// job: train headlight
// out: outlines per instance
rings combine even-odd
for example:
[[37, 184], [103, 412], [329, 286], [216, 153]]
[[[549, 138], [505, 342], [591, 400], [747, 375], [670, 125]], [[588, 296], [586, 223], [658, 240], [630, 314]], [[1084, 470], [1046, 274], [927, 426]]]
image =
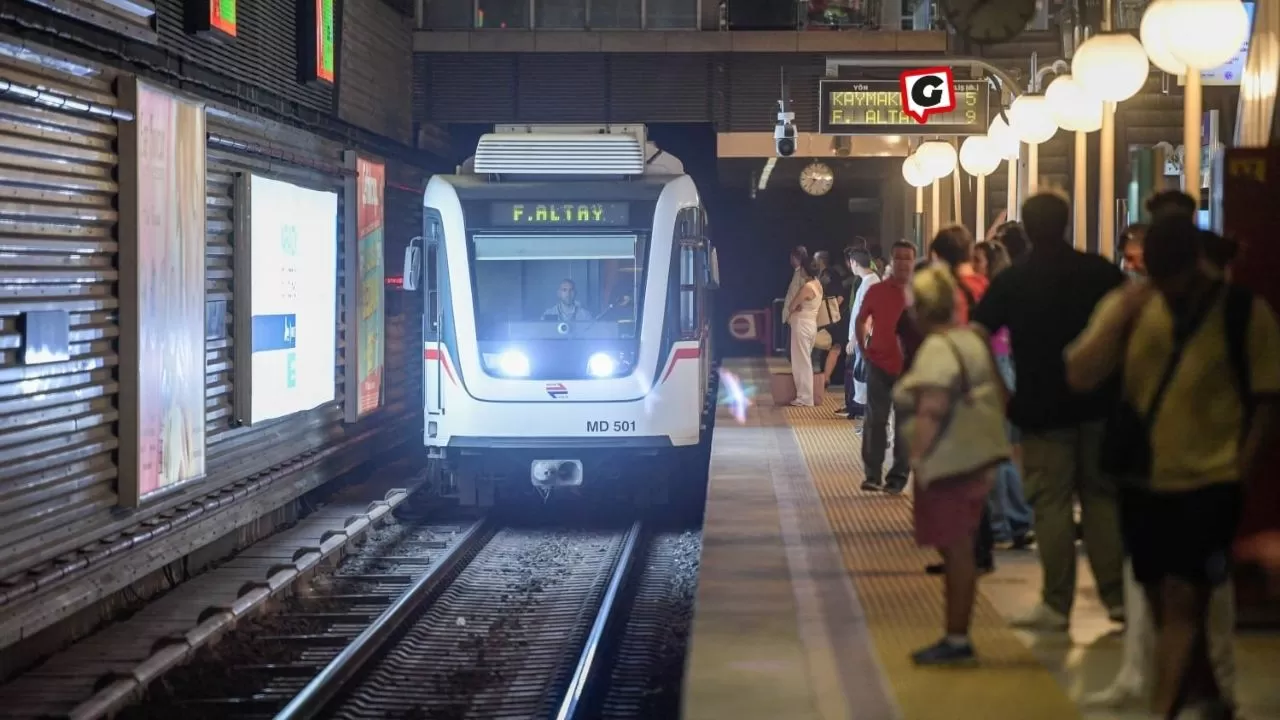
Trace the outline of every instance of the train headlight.
[[530, 371], [530, 364], [528, 356], [521, 352], [514, 350], [507, 350], [500, 355], [498, 361], [498, 368], [502, 374], [511, 377], [525, 377], [529, 375]]
[[617, 367], [617, 363], [615, 359], [606, 353], [602, 352], [598, 352], [590, 356], [587, 366], [589, 374], [597, 378], [609, 377], [615, 374]]

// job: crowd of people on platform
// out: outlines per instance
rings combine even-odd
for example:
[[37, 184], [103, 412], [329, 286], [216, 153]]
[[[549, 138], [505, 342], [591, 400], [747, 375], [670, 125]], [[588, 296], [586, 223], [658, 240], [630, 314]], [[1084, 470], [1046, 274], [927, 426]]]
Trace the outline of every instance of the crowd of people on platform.
[[978, 576], [994, 570], [993, 548], [1036, 548], [1043, 577], [1040, 602], [1011, 624], [1040, 632], [1066, 632], [1076, 595], [1077, 542], [1082, 544], [1110, 621], [1126, 625], [1124, 664], [1111, 686], [1088, 700], [1115, 705], [1149, 692], [1153, 717], [1176, 718], [1184, 708], [1202, 717], [1235, 718], [1231, 555], [1245, 495], [1256, 476], [1260, 450], [1280, 438], [1280, 324], [1269, 303], [1229, 279], [1234, 243], [1196, 226], [1194, 198], [1168, 190], [1147, 202], [1151, 224], [1127, 228], [1120, 237], [1121, 264], [1073, 248], [1068, 239], [1072, 208], [1060, 193], [1038, 193], [1023, 204], [1020, 222], [999, 222], [980, 243], [960, 224], [938, 231], [921, 259], [914, 243], [895, 241], [882, 268], [882, 247], [859, 237], [845, 252], [843, 266], [799, 246], [791, 252], [793, 278], [784, 303], [798, 407], [815, 405], [815, 383], [829, 384], [841, 355], [846, 355], [841, 416], [857, 423], [864, 469], [863, 492], [902, 494], [911, 480], [916, 542], [938, 549], [943, 561], [925, 570], [945, 577], [945, 636], [912, 656], [917, 665], [948, 664], [975, 660], [969, 629]]

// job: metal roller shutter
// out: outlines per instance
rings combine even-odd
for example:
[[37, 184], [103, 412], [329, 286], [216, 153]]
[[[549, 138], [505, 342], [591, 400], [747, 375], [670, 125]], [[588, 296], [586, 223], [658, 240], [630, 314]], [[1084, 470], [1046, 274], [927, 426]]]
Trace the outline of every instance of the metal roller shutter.
[[710, 121], [713, 54], [618, 54], [609, 57], [609, 87], [608, 120], [615, 122], [691, 123]]
[[439, 123], [479, 123], [512, 122], [516, 120], [516, 66], [515, 55], [491, 53], [467, 53], [463, 54], [426, 54], [427, 80], [425, 88], [430, 120]]
[[825, 72], [825, 64], [822, 56], [787, 54], [737, 54], [728, 59], [729, 75], [726, 119], [727, 127], [720, 129], [736, 132], [763, 132], [772, 130], [776, 121], [778, 100], [780, 96], [782, 74], [784, 70], [798, 130], [806, 132], [817, 132], [818, 85]]
[[601, 53], [567, 53], [563, 54], [524, 54], [519, 57], [517, 86], [518, 100], [517, 110], [520, 121], [531, 122], [569, 123], [573, 122], [596, 123], [608, 120], [605, 55]]
[[[115, 423], [117, 310], [115, 141], [117, 126], [115, 120], [55, 111], [0, 94], [0, 293], [0, 578], [48, 559], [48, 547], [75, 541], [80, 521], [116, 506]], [[0, 76], [10, 82], [83, 99], [106, 108], [115, 108], [114, 72], [62, 57], [42, 56], [32, 50], [25, 61], [0, 56]], [[24, 312], [63, 311], [70, 315], [70, 359], [65, 362], [22, 365], [20, 325]]]

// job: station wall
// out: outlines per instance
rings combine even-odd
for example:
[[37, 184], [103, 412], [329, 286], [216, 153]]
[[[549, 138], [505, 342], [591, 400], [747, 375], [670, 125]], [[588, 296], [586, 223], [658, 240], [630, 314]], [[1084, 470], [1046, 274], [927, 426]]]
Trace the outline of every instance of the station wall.
[[[421, 438], [421, 302], [393, 288], [385, 295], [383, 406], [355, 422], [344, 422], [344, 361], [348, 326], [344, 276], [353, 265], [338, 231], [336, 357], [334, 361], [334, 402], [276, 420], [240, 427], [234, 400], [238, 371], [235, 360], [236, 172], [246, 172], [339, 194], [339, 224], [347, 215], [345, 150], [386, 162], [384, 268], [397, 277], [405, 243], [421, 231], [421, 188], [440, 161], [405, 144], [405, 121], [346, 115], [352, 122], [341, 121], [332, 88], [298, 85], [295, 67], [271, 68], [244, 60], [271, 44], [293, 47], [292, 0], [241, 3], [241, 36], [249, 50], [209, 49], [169, 25], [182, 6], [175, 0], [159, 0], [155, 24], [159, 45], [121, 38], [110, 53], [103, 29], [73, 24], [56, 14], [0, 17], [0, 139], [0, 609], [0, 648], [181, 557], [180, 548], [161, 539], [224, 515], [230, 524], [232, 508], [287, 501], [370, 459], [390, 457]], [[118, 141], [130, 109], [120, 106], [120, 83], [135, 73], [171, 93], [196, 97], [205, 103], [207, 139], [205, 297], [208, 308], [222, 308], [225, 331], [205, 340], [206, 477], [130, 507], [122, 507], [119, 451], [127, 441], [120, 426], [120, 279], [121, 222]], [[66, 312], [70, 358], [37, 364], [24, 357], [24, 333], [35, 312]], [[61, 598], [65, 608], [31, 608], [37, 597], [118, 560], [135, 548], [139, 559], [89, 590]], [[202, 65], [155, 67], [147, 58], [198, 56]], [[256, 39], [249, 26], [260, 20], [269, 37]], [[219, 60], [229, 58], [228, 74], [213, 74]], [[363, 77], [358, 65], [343, 65], [353, 77]]]

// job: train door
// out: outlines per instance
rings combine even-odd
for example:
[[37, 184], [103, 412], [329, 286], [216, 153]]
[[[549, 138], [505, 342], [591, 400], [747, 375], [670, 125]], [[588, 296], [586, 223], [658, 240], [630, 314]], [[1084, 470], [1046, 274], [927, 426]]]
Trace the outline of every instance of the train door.
[[424, 358], [428, 361], [424, 369], [424, 402], [427, 424], [427, 442], [431, 445], [431, 439], [435, 437], [437, 426], [445, 412], [443, 390], [449, 357], [442, 335], [444, 305], [441, 293], [444, 268], [443, 257], [443, 226], [439, 213], [429, 208], [424, 213], [424, 258], [423, 262], [424, 308], [423, 322]]

